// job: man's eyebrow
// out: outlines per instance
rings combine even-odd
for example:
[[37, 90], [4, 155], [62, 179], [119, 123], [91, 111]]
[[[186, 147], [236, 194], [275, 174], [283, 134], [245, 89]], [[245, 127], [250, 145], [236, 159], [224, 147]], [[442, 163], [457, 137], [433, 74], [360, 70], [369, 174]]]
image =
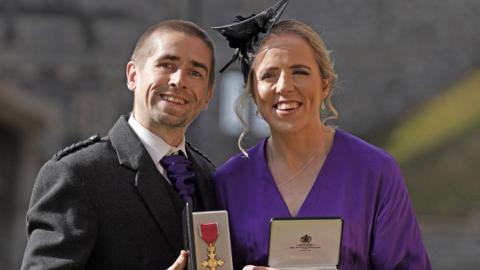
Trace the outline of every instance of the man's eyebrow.
[[180, 57], [179, 57], [175, 55], [167, 54], [168, 55], [163, 55], [157, 58], [155, 62], [158, 63], [159, 61], [166, 60], [176, 61], [180, 60]]
[[195, 67], [197, 67], [203, 69], [205, 72], [206, 73], [208, 74], [208, 69], [206, 65], [200, 62], [193, 60], [192, 59], [191, 64]]
[[[181, 60], [180, 59], [180, 57], [175, 55], [169, 54], [165, 55], [163, 55], [158, 58], [155, 62], [157, 63], [164, 60], [177, 61]], [[208, 73], [208, 69], [206, 65], [200, 62], [195, 60], [192, 60], [190, 61], [193, 66], [196, 67], [203, 69], [206, 73]]]

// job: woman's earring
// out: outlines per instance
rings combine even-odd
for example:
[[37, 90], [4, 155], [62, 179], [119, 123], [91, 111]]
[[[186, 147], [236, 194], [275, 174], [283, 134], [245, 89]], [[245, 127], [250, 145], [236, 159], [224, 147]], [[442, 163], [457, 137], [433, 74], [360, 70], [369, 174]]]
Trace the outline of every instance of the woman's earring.
[[322, 101], [321, 104], [321, 109], [322, 111], [325, 110], [326, 106], [324, 101]]

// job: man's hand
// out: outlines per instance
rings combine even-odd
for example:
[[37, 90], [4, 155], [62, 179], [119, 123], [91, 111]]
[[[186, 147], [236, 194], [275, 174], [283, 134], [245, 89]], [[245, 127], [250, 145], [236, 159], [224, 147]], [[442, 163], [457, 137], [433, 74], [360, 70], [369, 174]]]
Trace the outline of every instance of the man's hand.
[[261, 266], [248, 265], [244, 267], [243, 266], [243, 270], [278, 270], [277, 268], [273, 268]]
[[188, 261], [188, 252], [183, 250], [180, 253], [180, 254], [176, 260], [167, 270], [182, 270], [185, 268]]

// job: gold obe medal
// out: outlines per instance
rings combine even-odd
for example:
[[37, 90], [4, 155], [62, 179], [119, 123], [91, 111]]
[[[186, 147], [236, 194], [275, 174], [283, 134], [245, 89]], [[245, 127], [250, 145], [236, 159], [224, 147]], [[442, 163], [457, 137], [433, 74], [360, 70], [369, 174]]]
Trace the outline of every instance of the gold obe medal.
[[224, 261], [219, 258], [217, 259], [215, 243], [219, 234], [218, 225], [217, 223], [210, 223], [206, 224], [200, 224], [200, 235], [202, 239], [206, 242], [208, 246], [207, 245], [208, 258], [200, 263], [202, 267], [207, 268], [211, 270], [215, 270], [219, 267], [224, 266]]

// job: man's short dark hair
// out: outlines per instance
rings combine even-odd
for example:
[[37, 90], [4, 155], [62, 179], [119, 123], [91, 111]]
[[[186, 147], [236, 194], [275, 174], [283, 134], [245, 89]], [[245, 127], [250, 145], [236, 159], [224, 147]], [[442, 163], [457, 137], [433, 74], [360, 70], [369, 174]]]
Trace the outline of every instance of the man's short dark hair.
[[141, 35], [136, 44], [134, 50], [132, 54], [131, 59], [135, 61], [138, 61], [143, 64], [145, 57], [152, 53], [153, 47], [149, 45], [149, 40], [153, 33], [160, 32], [178, 32], [186, 34], [192, 36], [196, 37], [203, 41], [207, 47], [211, 50], [211, 61], [210, 65], [211, 67], [209, 71], [208, 82], [210, 86], [213, 86], [215, 78], [215, 59], [213, 42], [206, 32], [197, 25], [191, 22], [182, 20], [165, 20], [151, 26]]

